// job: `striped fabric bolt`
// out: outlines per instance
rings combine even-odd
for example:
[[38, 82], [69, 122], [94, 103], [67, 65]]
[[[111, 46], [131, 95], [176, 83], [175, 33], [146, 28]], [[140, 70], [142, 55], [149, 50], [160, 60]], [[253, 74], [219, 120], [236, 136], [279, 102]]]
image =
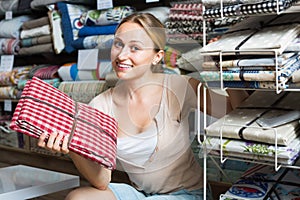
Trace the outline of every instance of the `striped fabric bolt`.
[[116, 169], [116, 151], [117, 131], [118, 129], [116, 120], [108, 115], [86, 104], [74, 101], [69, 96], [47, 83], [36, 77], [33, 77], [25, 86], [20, 99], [15, 110], [10, 126], [11, 129], [33, 137], [38, 138], [44, 132], [48, 134], [48, 137], [51, 133], [58, 132], [69, 136], [69, 150], [74, 152], [84, 157], [96, 162], [109, 169]]

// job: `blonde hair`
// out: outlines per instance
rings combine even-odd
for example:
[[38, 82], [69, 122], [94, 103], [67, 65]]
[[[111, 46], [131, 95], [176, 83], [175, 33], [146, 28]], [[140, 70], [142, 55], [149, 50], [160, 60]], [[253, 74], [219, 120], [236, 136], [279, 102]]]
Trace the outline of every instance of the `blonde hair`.
[[119, 23], [118, 27], [120, 27], [123, 23], [127, 22], [131, 22], [139, 24], [146, 32], [149, 36], [153, 42], [155, 46], [155, 51], [164, 50], [166, 43], [166, 37], [165, 28], [161, 21], [156, 18], [156, 17], [149, 13], [134, 13], [126, 17]]

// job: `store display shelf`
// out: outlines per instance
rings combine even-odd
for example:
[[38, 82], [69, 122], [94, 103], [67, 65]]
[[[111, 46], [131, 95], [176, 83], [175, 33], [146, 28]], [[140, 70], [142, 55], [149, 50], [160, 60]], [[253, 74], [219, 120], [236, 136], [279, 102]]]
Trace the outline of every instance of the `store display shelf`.
[[273, 1], [259, 1], [251, 3], [244, 3], [239, 1], [235, 3], [235, 2], [225, 4], [223, 0], [219, 0], [219, 5], [217, 4], [213, 6], [210, 6], [204, 2], [203, 7], [203, 11], [205, 20], [213, 19], [218, 18], [225, 19], [223, 18], [237, 17], [254, 16], [262, 15], [260, 16], [269, 15], [277, 15], [289, 13], [294, 13], [299, 12], [300, 8], [299, 9], [299, 4], [296, 0], [292, 1], [275, 0]]
[[[245, 158], [243, 154], [236, 156], [232, 155], [228, 155], [228, 152], [223, 149], [224, 142], [226, 138], [224, 137], [222, 129], [226, 125], [235, 126], [241, 128], [240, 124], [233, 124], [235, 123], [226, 124], [224, 123], [220, 130], [218, 137], [219, 141], [216, 145], [220, 146], [217, 149], [219, 154], [213, 154], [209, 148], [207, 148], [207, 144], [212, 145], [209, 140], [210, 136], [206, 133], [208, 119], [207, 110], [207, 91], [208, 89], [204, 87], [203, 90], [200, 90], [202, 84], [198, 84], [198, 101], [197, 118], [198, 122], [197, 126], [198, 126], [197, 132], [198, 142], [200, 146], [203, 158], [203, 163], [204, 177], [203, 175], [204, 183], [204, 188], [207, 188], [207, 166], [206, 162], [208, 156], [216, 157], [220, 157], [220, 163], [224, 163], [228, 160], [234, 160], [244, 162], [252, 163], [256, 164], [269, 165], [274, 167], [275, 171], [277, 171], [282, 168], [300, 169], [300, 166], [294, 164], [296, 159], [292, 157], [294, 159], [289, 162], [285, 161], [279, 161], [279, 153], [280, 153], [278, 141], [278, 134], [277, 129], [272, 127], [266, 126], [259, 126], [261, 127], [247, 125], [241, 126], [247, 128], [253, 128], [258, 129], [269, 130], [274, 133], [274, 144], [272, 144], [274, 148], [271, 155], [267, 154], [267, 160], [265, 157], [262, 159], [254, 159], [257, 154], [249, 152], [249, 155], [252, 155], [252, 157]], [[202, 105], [201, 101], [203, 101], [203, 115], [201, 120], [200, 104]], [[199, 127], [202, 122], [205, 131], [201, 133]], [[204, 189], [204, 199], [206, 199], [206, 189]], [[203, 94], [203, 99], [200, 98]], [[298, 153], [295, 157], [296, 157], [300, 154]], [[224, 90], [227, 88], [223, 88]], [[200, 95], [202, 91], [202, 95]]]
[[[206, 81], [206, 86], [210, 88], [219, 88], [223, 90], [231, 89], [240, 90], [269, 90], [274, 91], [278, 94], [284, 91], [290, 91], [299, 92], [300, 90], [299, 85], [297, 89], [297, 87], [291, 87], [292, 83], [290, 83], [293, 72], [299, 69], [300, 63], [299, 65], [300, 54], [295, 52], [296, 62], [291, 64], [287, 63], [287, 66], [280, 66], [279, 61], [279, 57], [282, 53], [280, 49], [275, 49], [271, 50], [265, 49], [253, 49], [249, 50], [231, 50], [221, 51], [217, 53], [216, 52], [213, 54], [219, 58], [219, 72], [217, 72], [219, 77], [219, 84], [214, 85], [215, 82]], [[243, 74], [247, 71], [241, 65], [238, 70], [233, 68], [232, 72], [236, 71], [236, 73], [229, 74], [223, 69], [227, 68], [223, 66], [223, 62], [228, 62], [223, 57], [228, 56], [236, 56], [238, 62], [256, 55], [266, 55], [268, 59], [274, 59], [274, 63], [275, 67], [274, 71], [269, 71], [274, 73], [274, 79], [266, 81], [260, 81], [253, 76], [249, 77], [248, 80], [243, 80], [245, 75]], [[232, 79], [233, 76], [239, 76], [240, 79], [235, 81], [226, 79]], [[252, 70], [254, 75], [258, 70]], [[247, 70], [251, 73], [251, 68]], [[239, 72], [239, 75], [233, 75]], [[265, 75], [270, 75], [269, 73]], [[205, 55], [205, 52], [202, 53]]]

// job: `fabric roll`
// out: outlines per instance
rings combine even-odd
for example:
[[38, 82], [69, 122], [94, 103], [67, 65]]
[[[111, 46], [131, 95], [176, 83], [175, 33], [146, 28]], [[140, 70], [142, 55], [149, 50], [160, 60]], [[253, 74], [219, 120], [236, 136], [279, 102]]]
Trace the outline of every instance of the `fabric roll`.
[[78, 67], [77, 63], [70, 63], [63, 66], [59, 68], [58, 73], [62, 80], [67, 81], [77, 81], [96, 80], [104, 80], [106, 76], [106, 74], [110, 73], [112, 70], [112, 66], [110, 61], [100, 61], [102, 60], [98, 61], [98, 64], [96, 69], [91, 69], [87, 70], [83, 69], [78, 69]]
[[79, 37], [83, 37], [95, 35], [107, 35], [114, 34], [117, 26], [118, 25], [114, 24], [112, 25], [94, 26], [84, 26], [78, 31], [78, 35]]
[[17, 86], [1, 86], [0, 89], [0, 98], [5, 99], [13, 99], [17, 98], [18, 90], [16, 87]]
[[4, 19], [0, 21], [0, 37], [7, 38], [14, 38], [18, 39], [20, 35], [20, 30], [23, 23], [27, 21], [32, 19], [32, 17], [25, 15], [16, 17], [13, 18], [8, 20]]
[[51, 43], [47, 43], [49, 44], [42, 44], [36, 45], [29, 47], [21, 47], [18, 53], [18, 55], [30, 55], [34, 54], [49, 53], [54, 53], [53, 44]]
[[49, 19], [46, 15], [45, 17], [43, 17], [36, 19], [30, 20], [23, 23], [21, 27], [24, 30], [26, 30], [35, 28], [40, 27], [46, 25], [47, 25], [51, 22], [49, 22]]
[[[59, 86], [61, 82], [62, 81], [58, 78], [55, 78], [51, 79], [43, 79], [43, 81], [51, 85], [56, 88], [59, 88]], [[28, 79], [24, 80], [20, 80], [17, 85], [18, 90], [23, 90], [28, 81], [32, 80], [31, 79]]]
[[48, 134], [48, 138], [54, 131], [69, 137], [69, 142], [68, 146], [69, 150], [95, 162], [104, 167], [110, 169], [116, 169], [116, 154], [117, 124], [114, 118], [90, 106], [73, 100], [65, 94], [57, 89], [35, 77], [27, 83], [23, 91], [21, 98], [16, 107], [10, 126], [11, 129], [38, 139], [42, 133]]
[[108, 84], [107, 86], [106, 81], [65, 81], [60, 84], [58, 89], [68, 95], [74, 100], [83, 103], [89, 103], [94, 97], [108, 89]]
[[22, 39], [20, 42], [22, 47], [28, 47], [40, 44], [43, 44], [52, 43], [52, 37], [49, 35], [44, 35], [46, 36], [41, 36], [30, 38]]
[[[77, 71], [76, 63], [67, 63], [63, 65], [58, 69], [58, 74], [60, 78], [64, 81], [73, 81], [73, 77], [76, 77]], [[75, 74], [74, 76], [71, 74]], [[73, 68], [73, 72], [72, 70]]]
[[6, 54], [10, 55], [14, 55], [18, 54], [20, 47], [20, 41], [19, 39], [9, 38], [0, 38], [0, 46], [1, 44], [0, 53], [1, 55], [5, 55]]
[[37, 77], [41, 79], [49, 79], [58, 78], [58, 69], [61, 67], [57, 65], [52, 65], [46, 64], [44, 65], [39, 65], [32, 68], [29, 73], [29, 77], [32, 78], [33, 76]]
[[49, 24], [42, 26], [39, 27], [26, 30], [21, 30], [20, 34], [20, 38], [23, 39], [34, 37], [46, 35], [50, 35], [51, 33], [51, 28]]
[[133, 7], [127, 6], [118, 6], [116, 7], [115, 7], [103, 10], [90, 10], [82, 14], [82, 17], [81, 15], [80, 20], [83, 24], [88, 26], [103, 25], [117, 24], [125, 17], [135, 12], [135, 9]]
[[15, 67], [17, 68], [13, 68], [12, 71], [4, 72], [0, 72], [0, 85], [3, 86], [8, 86], [17, 85], [20, 80], [28, 78], [27, 77], [28, 73], [30, 69], [30, 67]]
[[91, 36], [81, 37], [77, 39], [72, 42], [72, 46], [76, 49], [95, 49], [93, 48], [100, 49], [108, 49], [112, 47], [114, 36], [113, 34], [108, 34], [110, 35], [95, 35]]

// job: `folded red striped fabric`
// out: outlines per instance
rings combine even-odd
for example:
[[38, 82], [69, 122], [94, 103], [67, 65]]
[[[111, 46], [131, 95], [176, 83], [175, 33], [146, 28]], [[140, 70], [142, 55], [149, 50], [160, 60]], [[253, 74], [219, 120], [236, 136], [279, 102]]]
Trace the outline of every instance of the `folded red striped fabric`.
[[56, 88], [36, 77], [33, 77], [25, 86], [20, 100], [19, 101], [14, 112], [10, 126], [10, 128], [18, 132], [37, 138], [44, 132], [48, 134], [48, 136], [52, 133], [57, 132], [65, 135], [69, 135], [69, 150], [74, 152], [84, 157], [94, 161], [109, 169], [115, 169], [116, 165], [116, 153], [117, 129], [117, 123], [115, 119], [108, 115], [86, 104], [74, 101], [66, 94]]

